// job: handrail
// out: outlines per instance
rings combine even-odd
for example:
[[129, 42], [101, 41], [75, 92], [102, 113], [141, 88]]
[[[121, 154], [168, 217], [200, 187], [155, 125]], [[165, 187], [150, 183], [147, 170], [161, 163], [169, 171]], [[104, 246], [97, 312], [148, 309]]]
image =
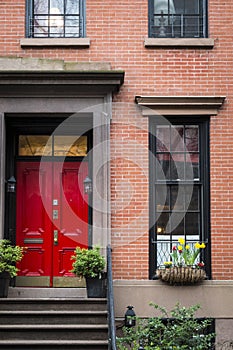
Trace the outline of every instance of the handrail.
[[115, 322], [114, 301], [113, 285], [112, 272], [112, 250], [110, 245], [108, 245], [107, 248], [107, 294], [108, 310], [108, 314], [109, 344], [109, 350], [117, 350], [116, 341], [116, 331]]

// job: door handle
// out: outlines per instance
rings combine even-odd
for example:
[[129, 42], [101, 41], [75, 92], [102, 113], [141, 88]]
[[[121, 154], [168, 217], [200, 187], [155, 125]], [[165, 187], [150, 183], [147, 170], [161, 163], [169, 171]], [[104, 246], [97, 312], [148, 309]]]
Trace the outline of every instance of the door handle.
[[54, 230], [54, 245], [58, 245], [58, 230]]

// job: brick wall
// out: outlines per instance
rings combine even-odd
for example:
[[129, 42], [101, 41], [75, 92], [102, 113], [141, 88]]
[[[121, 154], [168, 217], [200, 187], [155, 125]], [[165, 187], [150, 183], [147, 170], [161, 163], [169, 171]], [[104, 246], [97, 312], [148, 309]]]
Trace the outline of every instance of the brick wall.
[[125, 82], [119, 94], [114, 97], [113, 120], [111, 128], [112, 146], [112, 227], [114, 252], [113, 259], [116, 278], [148, 278], [148, 165], [145, 150], [148, 144], [147, 129], [147, 120], [141, 116], [134, 104], [134, 95], [223, 95], [227, 97], [223, 107], [217, 116], [211, 118], [211, 219], [213, 279], [233, 279], [232, 241], [233, 237], [233, 157], [232, 153], [233, 143], [233, 83], [233, 26], [232, 15], [233, 5], [231, 0], [220, 1], [216, 0], [209, 1], [209, 36], [215, 40], [214, 49], [145, 49], [143, 42], [148, 33], [147, 12], [147, 0], [86, 0], [87, 23], [86, 32], [91, 41], [91, 47], [86, 49], [59, 48], [21, 48], [19, 41], [24, 35], [25, 0], [9, 0], [0, 2], [0, 56], [26, 57], [60, 59], [68, 61], [95, 62], [110, 62], [113, 69], [121, 69], [125, 71]]

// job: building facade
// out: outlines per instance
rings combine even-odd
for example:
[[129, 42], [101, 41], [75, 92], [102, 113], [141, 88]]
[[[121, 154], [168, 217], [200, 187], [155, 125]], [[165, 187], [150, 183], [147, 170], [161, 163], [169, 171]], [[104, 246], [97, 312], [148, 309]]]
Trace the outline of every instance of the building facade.
[[[217, 341], [232, 340], [233, 313], [232, 304], [233, 279], [232, 258], [232, 212], [233, 195], [231, 190], [233, 181], [232, 148], [233, 123], [231, 113], [233, 109], [232, 66], [233, 26], [231, 16], [231, 1], [143, 0], [130, 1], [64, 0], [9, 0], [0, 2], [0, 73], [1, 181], [0, 196], [1, 236], [28, 247], [15, 286], [54, 287], [81, 287], [70, 272], [70, 257], [76, 245], [85, 247], [99, 244], [103, 249], [110, 243], [113, 250], [113, 271], [117, 318], [123, 317], [126, 305], [133, 304], [138, 315], [147, 316], [152, 312], [147, 306], [151, 300], [171, 308], [178, 301], [188, 304], [200, 303], [202, 307], [201, 316], [210, 316], [216, 320]], [[185, 237], [187, 243], [204, 242], [206, 247], [201, 257], [205, 264], [208, 279], [198, 286], [172, 287], [154, 279], [156, 268], [169, 258], [170, 249], [178, 237]], [[84, 180], [92, 180], [92, 192], [84, 191]]]

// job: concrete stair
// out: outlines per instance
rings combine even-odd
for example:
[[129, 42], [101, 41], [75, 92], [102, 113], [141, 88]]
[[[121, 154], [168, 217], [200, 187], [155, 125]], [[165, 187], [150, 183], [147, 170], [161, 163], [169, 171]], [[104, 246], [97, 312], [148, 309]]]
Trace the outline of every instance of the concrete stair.
[[61, 350], [89, 350], [108, 349], [107, 299], [77, 298], [14, 298], [4, 298], [0, 299], [0, 350], [16, 350], [20, 349], [31, 350], [35, 349], [46, 350], [50, 350], [54, 349]]

